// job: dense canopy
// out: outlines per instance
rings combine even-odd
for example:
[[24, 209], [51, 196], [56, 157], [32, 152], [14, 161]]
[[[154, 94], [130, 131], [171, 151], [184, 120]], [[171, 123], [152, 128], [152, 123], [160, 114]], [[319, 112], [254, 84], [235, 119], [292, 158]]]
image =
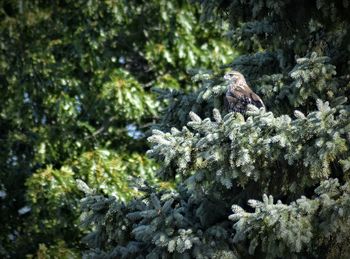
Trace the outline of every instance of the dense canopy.
[[[0, 256], [7, 257], [148, 258], [350, 258], [350, 34], [349, 1], [261, 0], [235, 0], [167, 1], [163, 0], [99, 1], [7, 1], [0, 5], [0, 144], [0, 191], [1, 213]], [[228, 69], [241, 72], [250, 86], [262, 99], [267, 108], [250, 106], [245, 114], [230, 111], [224, 101], [229, 82], [222, 77]]]
[[346, 258], [350, 256], [349, 236], [350, 196], [349, 180], [350, 158], [350, 107], [348, 98], [350, 91], [350, 70], [349, 5], [348, 1], [278, 1], [266, 0], [256, 1], [234, 0], [223, 1], [205, 0], [200, 2], [204, 10], [203, 19], [222, 19], [230, 23], [229, 33], [233, 45], [242, 54], [227, 66], [242, 73], [255, 92], [262, 96], [267, 109], [251, 106], [245, 117], [239, 113], [229, 113], [223, 101], [228, 86], [221, 73], [200, 72], [192, 78], [200, 86], [197, 90], [187, 93], [173, 91], [163, 95], [171, 101], [161, 121], [148, 139], [151, 145], [148, 155], [160, 163], [159, 176], [166, 180], [175, 179], [178, 184], [174, 190], [160, 191], [146, 186], [140, 187], [146, 194], [126, 204], [88, 192], [82, 203], [86, 213], [83, 223], [95, 225], [96, 229], [86, 237], [90, 248], [85, 254], [88, 258], [334, 258]]
[[199, 5], [191, 5], [185, 1], [166, 1], [162, 0], [142, 1], [85, 1], [81, 0], [27, 1], [4, 0], [0, 5], [0, 192], [1, 213], [0, 256], [24, 258], [27, 253], [36, 256], [55, 256], [59, 253], [80, 256], [83, 245], [80, 241], [84, 233], [79, 224], [79, 200], [83, 195], [77, 188], [75, 180], [81, 179], [104, 194], [114, 195], [125, 201], [138, 194], [132, 183], [139, 178], [155, 182], [156, 163], [145, 156], [147, 145], [145, 138], [149, 126], [159, 118], [159, 112], [166, 103], [157, 100], [151, 88], [174, 88], [185, 91], [192, 89], [187, 70], [193, 67], [197, 68], [216, 69], [222, 64], [233, 60], [233, 50], [224, 36], [225, 30], [217, 23], [200, 23]]

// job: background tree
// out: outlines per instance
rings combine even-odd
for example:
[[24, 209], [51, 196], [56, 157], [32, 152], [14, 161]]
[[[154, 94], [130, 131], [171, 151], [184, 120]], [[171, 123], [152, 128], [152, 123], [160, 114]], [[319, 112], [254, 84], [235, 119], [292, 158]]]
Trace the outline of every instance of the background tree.
[[223, 31], [217, 24], [209, 23], [205, 26], [199, 25], [199, 10], [197, 5], [190, 5], [184, 1], [75, 1], [19, 1], [5, 0], [0, 3], [0, 146], [0, 192], [1, 212], [0, 257], [22, 258], [30, 253], [39, 257], [47, 256], [64, 257], [80, 256], [77, 251], [82, 247], [80, 241], [83, 232], [79, 226], [79, 215], [78, 202], [82, 195], [77, 189], [74, 179], [82, 179], [105, 194], [113, 195], [124, 202], [138, 193], [131, 185], [139, 177], [154, 182], [155, 163], [144, 156], [147, 146], [144, 135], [147, 126], [157, 118], [162, 102], [157, 102], [150, 90], [151, 86], [175, 88], [187, 91], [191, 86], [186, 83], [188, 77], [186, 70], [192, 66], [216, 69], [218, 65], [232, 59], [232, 49], [222, 37]]
[[229, 66], [243, 73], [255, 92], [262, 97], [267, 107], [267, 111], [251, 106], [246, 118], [238, 113], [228, 113], [223, 104], [227, 83], [222, 78], [222, 73], [201, 73], [194, 75], [193, 80], [198, 82], [200, 88], [190, 93], [162, 91], [163, 96], [169, 99], [169, 106], [159, 124], [148, 139], [153, 144], [148, 154], [160, 163], [159, 176], [166, 180], [176, 179], [179, 185], [173, 190], [158, 190], [148, 185], [139, 185], [145, 195], [128, 203], [117, 202], [113, 197], [104, 198], [80, 182], [80, 187], [87, 195], [82, 204], [85, 211], [83, 223], [97, 227], [85, 239], [91, 248], [85, 253], [87, 258], [304, 258], [346, 258], [350, 256], [350, 194], [349, 181], [350, 159], [350, 109], [348, 97], [350, 92], [350, 70], [349, 1], [247, 1], [241, 0], [219, 1], [200, 1], [204, 9], [203, 19], [224, 19], [231, 23], [230, 33], [233, 44], [242, 54]]

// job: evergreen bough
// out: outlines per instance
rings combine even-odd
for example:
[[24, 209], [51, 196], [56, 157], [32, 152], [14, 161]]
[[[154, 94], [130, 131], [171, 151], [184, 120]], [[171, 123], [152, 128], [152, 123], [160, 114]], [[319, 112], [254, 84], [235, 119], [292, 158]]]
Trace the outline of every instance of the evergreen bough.
[[228, 113], [222, 100], [228, 84], [222, 80], [222, 74], [213, 74], [209, 71], [196, 73], [193, 78], [199, 85], [199, 89], [191, 93], [176, 91], [159, 91], [161, 98], [169, 99], [169, 105], [162, 118], [148, 139], [151, 145], [148, 155], [160, 163], [159, 178], [177, 181], [177, 187], [170, 191], [143, 184], [138, 187], [145, 194], [128, 203], [123, 203], [110, 198], [88, 193], [82, 202], [84, 213], [83, 223], [97, 228], [85, 238], [91, 249], [85, 252], [85, 258], [344, 258], [350, 257], [350, 188], [349, 184], [350, 160], [350, 107], [348, 98], [350, 91], [350, 42], [349, 5], [348, 1], [274, 1], [270, 0], [250, 1], [240, 0], [222, 1], [206, 0], [201, 2], [205, 12], [203, 19], [216, 19], [218, 14], [231, 23], [232, 42], [243, 53], [229, 66], [243, 73], [252, 87], [264, 100], [267, 110], [250, 106], [246, 117], [238, 113]]

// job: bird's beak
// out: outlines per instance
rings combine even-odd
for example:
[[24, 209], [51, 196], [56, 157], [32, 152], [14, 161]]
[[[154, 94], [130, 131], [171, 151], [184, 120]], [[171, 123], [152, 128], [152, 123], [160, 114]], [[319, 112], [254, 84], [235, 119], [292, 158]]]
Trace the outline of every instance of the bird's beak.
[[224, 78], [226, 80], [230, 79], [230, 77], [227, 73], [226, 75], [225, 73]]

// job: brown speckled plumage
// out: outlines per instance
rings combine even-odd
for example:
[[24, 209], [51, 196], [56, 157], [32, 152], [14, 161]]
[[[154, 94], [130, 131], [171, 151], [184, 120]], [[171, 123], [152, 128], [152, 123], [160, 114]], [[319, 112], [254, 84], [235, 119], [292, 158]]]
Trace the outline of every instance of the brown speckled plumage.
[[251, 90], [249, 86], [248, 86], [244, 77], [242, 74], [236, 71], [231, 71], [226, 73], [224, 77], [229, 83], [228, 89], [226, 93], [226, 99], [228, 106], [229, 111], [237, 112], [245, 114], [247, 110], [247, 105], [250, 104], [254, 105], [258, 108], [265, 107], [265, 106], [261, 98]]

